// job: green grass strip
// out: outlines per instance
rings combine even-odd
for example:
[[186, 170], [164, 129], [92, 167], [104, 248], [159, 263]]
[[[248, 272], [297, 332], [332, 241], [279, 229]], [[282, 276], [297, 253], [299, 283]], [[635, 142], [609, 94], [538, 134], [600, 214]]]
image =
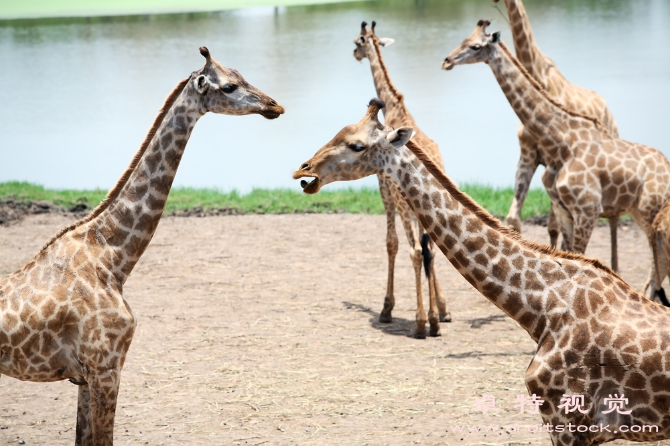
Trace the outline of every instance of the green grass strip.
[[[197, 208], [205, 210], [224, 209], [238, 213], [276, 214], [281, 213], [331, 213], [384, 214], [384, 209], [377, 188], [324, 190], [315, 195], [307, 195], [296, 189], [255, 189], [246, 194], [241, 194], [236, 191], [222, 192], [217, 189], [176, 187], [170, 193], [166, 207], [166, 213]], [[97, 189], [93, 190], [47, 189], [42, 186], [24, 182], [0, 182], [0, 200], [13, 199], [18, 202], [47, 201], [66, 209], [70, 209], [83, 202], [90, 210], [103, 200], [108, 191]], [[495, 216], [501, 217], [507, 214], [513, 195], [513, 189], [470, 184], [464, 184], [462, 189]], [[542, 189], [530, 189], [523, 211], [523, 217], [539, 217], [548, 215], [550, 205], [549, 198]]]

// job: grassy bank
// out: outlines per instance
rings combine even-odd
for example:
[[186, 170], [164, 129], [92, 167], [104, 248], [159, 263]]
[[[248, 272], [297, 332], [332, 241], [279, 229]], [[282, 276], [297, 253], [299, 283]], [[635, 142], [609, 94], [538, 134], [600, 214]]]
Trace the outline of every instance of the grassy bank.
[[[213, 189], [176, 188], [170, 193], [166, 208], [167, 213], [199, 207], [205, 210], [224, 209], [238, 213], [326, 213], [330, 212], [349, 213], [384, 214], [384, 209], [377, 189], [345, 189], [329, 191], [325, 190], [315, 195], [307, 195], [296, 189], [256, 189], [246, 195], [235, 192], [221, 192]], [[38, 201], [47, 201], [67, 209], [71, 209], [83, 203], [91, 210], [105, 197], [107, 190], [61, 190], [47, 189], [41, 186], [23, 182], [0, 183], [0, 200], [12, 199], [19, 202]], [[512, 200], [513, 192], [512, 188], [495, 188], [487, 186], [465, 184], [462, 189], [493, 214], [500, 217], [506, 215]], [[529, 194], [524, 207], [524, 217], [538, 217], [547, 215], [549, 211], [549, 199], [542, 189], [532, 189]]]

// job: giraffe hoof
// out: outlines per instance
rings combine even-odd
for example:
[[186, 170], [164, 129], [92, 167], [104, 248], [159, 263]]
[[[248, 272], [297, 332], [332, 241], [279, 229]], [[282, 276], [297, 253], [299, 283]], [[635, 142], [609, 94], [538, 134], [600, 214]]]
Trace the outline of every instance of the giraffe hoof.
[[452, 319], [450, 311], [445, 314], [440, 316], [440, 322], [452, 322]]
[[438, 324], [437, 326], [431, 326], [430, 329], [429, 333], [431, 337], [437, 337], [441, 336], [440, 328]]
[[386, 313], [382, 312], [379, 317], [379, 322], [382, 323], [392, 323], [392, 317], [391, 313]]
[[417, 332], [419, 331], [415, 332], [414, 337], [417, 339], [425, 339], [426, 337], [426, 333], [425, 331], [421, 332]]

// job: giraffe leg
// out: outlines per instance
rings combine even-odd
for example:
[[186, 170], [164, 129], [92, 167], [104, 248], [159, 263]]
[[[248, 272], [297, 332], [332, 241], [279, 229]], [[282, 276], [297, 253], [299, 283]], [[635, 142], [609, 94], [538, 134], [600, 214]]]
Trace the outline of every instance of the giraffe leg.
[[429, 306], [428, 319], [430, 327], [429, 336], [440, 336], [439, 314], [437, 302], [437, 298], [436, 283], [434, 279], [435, 274], [434, 267], [434, 249], [432, 249], [430, 236], [426, 233], [424, 233], [421, 240], [422, 254], [425, 273], [428, 281], [429, 289]]
[[619, 268], [618, 261], [618, 239], [617, 234], [619, 218], [618, 216], [616, 217], [609, 217], [608, 220], [610, 228], [611, 248], [611, 267], [614, 272], [618, 273]]
[[518, 162], [515, 177], [515, 185], [514, 196], [512, 204], [505, 220], [506, 224], [518, 232], [521, 232], [521, 211], [530, 186], [531, 181], [540, 161], [539, 157], [539, 153], [536, 146], [535, 139], [522, 125], [518, 131], [518, 135], [520, 147], [520, 158]]
[[78, 405], [77, 416], [76, 433], [75, 446], [88, 446], [93, 445], [93, 435], [91, 417], [90, 394], [88, 384], [84, 384], [79, 386], [78, 387]]
[[577, 253], [584, 254], [598, 218], [601, 212], [596, 206], [592, 206], [591, 209], [583, 209], [578, 213], [574, 210], [574, 227], [572, 251]]
[[386, 214], [387, 220], [387, 236], [386, 241], [388, 261], [387, 289], [383, 309], [379, 317], [380, 323], [388, 323], [392, 322], [392, 311], [395, 305], [394, 290], [394, 271], [395, 261], [398, 249], [398, 239], [395, 224], [395, 206], [393, 197], [390, 190], [390, 184], [380, 176], [378, 176], [380, 191]]
[[95, 446], [113, 446], [113, 440], [114, 420], [120, 382], [120, 370], [115, 368], [110, 369], [103, 369], [99, 373], [91, 374], [88, 378], [88, 390], [90, 394], [91, 424], [94, 442]]
[[550, 240], [550, 247], [557, 248], [558, 239], [561, 229], [558, 219], [554, 211], [554, 204], [551, 204], [550, 211], [547, 222], [547, 229], [549, 234]]

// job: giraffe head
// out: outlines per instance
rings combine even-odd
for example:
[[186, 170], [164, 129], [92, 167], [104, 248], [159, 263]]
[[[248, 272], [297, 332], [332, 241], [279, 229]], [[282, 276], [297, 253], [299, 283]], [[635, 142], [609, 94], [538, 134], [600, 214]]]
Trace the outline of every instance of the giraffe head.
[[361, 30], [354, 40], [355, 47], [353, 55], [359, 61], [361, 61], [369, 55], [371, 51], [374, 51], [374, 44], [375, 40], [382, 47], [391, 45], [394, 41], [394, 39], [388, 38], [378, 38], [375, 34], [375, 28], [377, 22], [373, 21], [369, 32], [366, 28], [367, 26], [367, 22], [363, 21], [361, 25]]
[[190, 83], [200, 97], [203, 111], [231, 115], [238, 115], [259, 114], [268, 119], [275, 119], [284, 113], [284, 108], [274, 100], [258, 89], [247, 82], [238, 71], [223, 66], [210, 55], [209, 50], [205, 47], [200, 47], [200, 53], [207, 59], [204, 67], [192, 73]]
[[378, 112], [386, 105], [378, 99], [372, 99], [364, 116], [358, 123], [344, 127], [333, 139], [320, 149], [316, 153], [311, 159], [301, 165], [300, 169], [293, 173], [293, 179], [308, 178], [314, 178], [311, 182], [301, 181], [302, 190], [308, 194], [316, 194], [322, 186], [335, 181], [349, 181], [362, 178], [374, 174], [381, 173], [392, 150], [404, 146], [412, 136], [414, 130], [410, 127], [402, 127], [394, 129], [381, 123], [378, 118]]
[[490, 20], [479, 20], [473, 33], [462, 42], [459, 47], [452, 51], [447, 58], [445, 58], [442, 64], [442, 69], [446, 70], [450, 70], [456, 65], [471, 64], [481, 62], [488, 63], [490, 55], [491, 46], [497, 44], [500, 40], [500, 32], [495, 32], [492, 34], [487, 34], [486, 29], [490, 24]]

